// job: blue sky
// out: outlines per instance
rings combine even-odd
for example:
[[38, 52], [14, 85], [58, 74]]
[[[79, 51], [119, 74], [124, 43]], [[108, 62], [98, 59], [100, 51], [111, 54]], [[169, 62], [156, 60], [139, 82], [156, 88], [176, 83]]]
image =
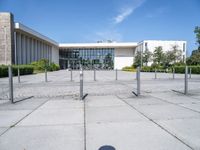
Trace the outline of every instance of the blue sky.
[[195, 26], [200, 26], [200, 0], [0, 0], [0, 11], [9, 11], [14, 14], [16, 22], [20, 22], [53, 39], [58, 42], [65, 42], [69, 43], [76, 42], [95, 42], [99, 40], [105, 40], [109, 39], [117, 41], [128, 42], [138, 42], [142, 40], [186, 40], [188, 43], [188, 52], [190, 52], [197, 47], [195, 44], [195, 36], [193, 32]]

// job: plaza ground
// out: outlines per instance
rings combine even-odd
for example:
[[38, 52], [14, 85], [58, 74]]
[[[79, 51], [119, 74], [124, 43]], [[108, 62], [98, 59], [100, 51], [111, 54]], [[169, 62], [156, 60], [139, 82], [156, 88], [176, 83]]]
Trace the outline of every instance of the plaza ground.
[[184, 75], [180, 74], [176, 74], [173, 80], [172, 74], [162, 73], [157, 73], [157, 79], [154, 79], [154, 73], [141, 73], [141, 96], [137, 97], [131, 93], [136, 90], [136, 86], [135, 73], [118, 71], [118, 80], [116, 80], [116, 71], [96, 71], [96, 81], [94, 81], [94, 71], [84, 71], [84, 93], [89, 93], [84, 101], [79, 100], [79, 71], [73, 71], [73, 81], [71, 81], [71, 72], [66, 70], [60, 71], [48, 73], [48, 83], [45, 82], [44, 74], [21, 76], [21, 83], [17, 83], [17, 77], [14, 77], [14, 100], [17, 101], [24, 99], [26, 100], [12, 104], [8, 100], [8, 78], [0, 78], [0, 150], [64, 150], [98, 150], [101, 146], [108, 145], [114, 146], [116, 150], [167, 150], [171, 149], [175, 150], [200, 149], [200, 75], [193, 75], [189, 82], [189, 95], [184, 95], [177, 92], [173, 92], [172, 90], [183, 92], [184, 88]]

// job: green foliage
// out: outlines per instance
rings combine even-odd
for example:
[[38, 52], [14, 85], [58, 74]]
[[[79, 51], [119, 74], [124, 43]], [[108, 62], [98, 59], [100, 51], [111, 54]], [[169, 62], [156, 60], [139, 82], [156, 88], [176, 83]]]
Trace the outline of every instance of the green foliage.
[[134, 68], [138, 68], [136, 67], [141, 66], [141, 52], [137, 51], [135, 56], [134, 59], [134, 63], [133, 64]]
[[200, 65], [200, 52], [196, 52], [198, 53], [195, 53], [191, 56], [188, 58], [187, 59], [187, 64], [190, 65]]
[[143, 63], [147, 64], [146, 65], [147, 67], [148, 62], [152, 61], [151, 60], [151, 58], [153, 54], [152, 54], [147, 48], [143, 54]]
[[157, 47], [156, 47], [153, 54], [153, 62], [160, 65], [161, 64], [163, 63], [164, 58], [164, 54], [163, 50], [161, 46]]
[[60, 67], [54, 63], [50, 62], [48, 62], [50, 61], [46, 59], [42, 59], [36, 62], [32, 62], [31, 64], [34, 68], [34, 71], [45, 71], [43, 70], [47, 69], [47, 71], [56, 71], [60, 69]]
[[136, 72], [136, 69], [134, 67], [130, 66], [125, 66], [127, 67], [123, 67], [122, 70], [123, 71]]
[[167, 72], [168, 69], [167, 69], [162, 66], [157, 65], [153, 65], [151, 66], [143, 66], [141, 70], [141, 72], [155, 72], [156, 69], [157, 71], [158, 72]]
[[198, 49], [200, 49], [200, 27], [196, 26], [194, 32], [196, 35], [196, 41], [198, 45]]
[[[192, 70], [192, 74], [200, 74], [200, 66], [189, 66], [187, 67], [192, 69], [191, 72]], [[176, 66], [174, 67], [175, 69], [175, 73], [183, 73], [181, 74], [185, 73], [185, 66]]]
[[[33, 74], [34, 68], [30, 65], [17, 65], [19, 66], [14, 65], [12, 66], [13, 72], [13, 76], [16, 76], [18, 73], [18, 67], [20, 70], [20, 75], [24, 75]], [[0, 77], [8, 77], [8, 66], [2, 65], [0, 67]]]

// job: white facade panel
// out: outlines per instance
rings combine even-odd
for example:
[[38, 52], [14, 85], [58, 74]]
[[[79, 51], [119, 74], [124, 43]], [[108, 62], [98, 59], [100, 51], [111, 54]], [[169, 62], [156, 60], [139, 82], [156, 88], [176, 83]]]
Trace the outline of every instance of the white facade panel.
[[52, 58], [52, 60], [51, 58], [52, 62], [54, 62], [54, 63], [59, 65], [59, 51], [58, 47], [56, 47], [52, 46], [52, 56], [51, 54]]
[[134, 56], [135, 50], [135, 48], [116, 48], [115, 50], [114, 65], [114, 69], [121, 69], [126, 66], [131, 66], [133, 63]]

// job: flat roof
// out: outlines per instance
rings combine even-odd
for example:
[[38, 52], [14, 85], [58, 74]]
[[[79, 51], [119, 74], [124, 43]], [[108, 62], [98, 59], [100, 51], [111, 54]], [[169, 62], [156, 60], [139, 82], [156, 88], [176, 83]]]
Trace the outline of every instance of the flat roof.
[[41, 39], [42, 40], [46, 41], [54, 45], [58, 46], [58, 43], [55, 41], [47, 37], [32, 29], [20, 23], [15, 23], [15, 29], [20, 30], [21, 30], [36, 37]]
[[126, 48], [135, 48], [137, 46], [137, 42], [126, 42], [120, 43], [115, 42], [111, 43], [61, 43], [59, 44], [59, 48], [123, 48], [121, 47]]

